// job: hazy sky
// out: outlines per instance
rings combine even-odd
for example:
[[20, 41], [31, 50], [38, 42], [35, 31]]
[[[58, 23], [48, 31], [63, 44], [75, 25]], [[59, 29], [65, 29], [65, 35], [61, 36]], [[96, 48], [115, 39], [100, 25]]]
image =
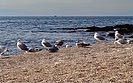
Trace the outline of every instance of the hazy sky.
[[67, 15], [71, 16], [78, 15], [82, 16], [99, 15], [133, 15], [133, 0], [0, 0], [0, 15], [33, 15], [49, 15], [47, 16], [56, 15]]

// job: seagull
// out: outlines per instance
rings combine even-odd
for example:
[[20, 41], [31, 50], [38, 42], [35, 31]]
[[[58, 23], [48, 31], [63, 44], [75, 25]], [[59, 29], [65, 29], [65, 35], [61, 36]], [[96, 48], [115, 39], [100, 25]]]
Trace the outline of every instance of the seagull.
[[61, 47], [64, 43], [63, 40], [57, 40], [55, 43], [55, 44], [57, 47]]
[[124, 36], [122, 35], [117, 31], [115, 31], [115, 40], [122, 39], [124, 39]]
[[41, 44], [42, 44], [44, 48], [48, 48], [53, 46], [52, 45], [44, 39], [43, 38]]
[[119, 39], [115, 41], [114, 40], [114, 44], [127, 44], [128, 43], [127, 39]]
[[76, 41], [76, 46], [79, 47], [85, 47], [91, 45], [85, 42], [82, 42]]
[[59, 50], [57, 46], [55, 45], [51, 46], [53, 47], [46, 48], [47, 51], [52, 52], [57, 52]]
[[66, 47], [66, 48], [73, 47], [67, 43], [65, 43]]
[[18, 49], [22, 51], [27, 52], [29, 51], [28, 47], [23, 43], [22, 43], [20, 39], [17, 40], [17, 45]]
[[29, 48], [29, 52], [38, 52], [42, 50], [43, 49], [37, 48]]
[[8, 51], [8, 49], [6, 47], [2, 46], [0, 46], [0, 55], [1, 55]]
[[102, 42], [100, 41], [105, 40], [105, 38], [101, 36], [101, 35], [96, 32], [94, 33], [94, 37], [97, 41]]
[[50, 52], [57, 52], [59, 50], [57, 46], [58, 45], [52, 45], [44, 39], [43, 39], [41, 43], [46, 50]]
[[133, 39], [127, 39], [127, 43], [129, 44], [133, 44]]

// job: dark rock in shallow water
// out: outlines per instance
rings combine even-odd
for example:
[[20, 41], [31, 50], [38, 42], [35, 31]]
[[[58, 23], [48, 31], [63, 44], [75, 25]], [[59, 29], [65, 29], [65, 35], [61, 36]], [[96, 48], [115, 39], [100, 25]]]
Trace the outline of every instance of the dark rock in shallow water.
[[101, 27], [93, 26], [89, 27], [85, 27], [71, 28], [58, 28], [56, 29], [65, 30], [74, 30], [72, 31], [81, 30], [86, 30], [88, 32], [103, 31], [114, 31], [114, 29], [119, 31], [121, 34], [128, 33], [132, 33], [133, 31], [133, 24], [120, 24], [122, 25], [109, 26]]
[[91, 27], [87, 27], [87, 30], [86, 31], [91, 32], [94, 31], [92, 32], [97, 31], [112, 31], [116, 30], [120, 32], [121, 34], [125, 33], [129, 33], [133, 32], [133, 24], [123, 24], [121, 25], [110, 26], [100, 27], [94, 27], [96, 26]]
[[87, 27], [87, 30], [85, 30], [89, 32], [102, 31], [113, 31], [113, 26], [100, 27], [92, 26], [94, 27]]
[[102, 29], [103, 28], [95, 27], [97, 26], [94, 26], [90, 27], [85, 27], [88, 29], [85, 31], [91, 32], [98, 31]]
[[118, 30], [121, 34], [124, 33], [129, 33], [133, 32], [133, 24], [125, 24], [121, 25], [118, 25], [114, 26], [114, 29]]

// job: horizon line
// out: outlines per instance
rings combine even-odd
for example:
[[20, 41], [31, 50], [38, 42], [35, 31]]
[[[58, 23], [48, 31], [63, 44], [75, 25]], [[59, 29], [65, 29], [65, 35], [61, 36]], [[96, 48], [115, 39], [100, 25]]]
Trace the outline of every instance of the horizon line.
[[0, 15], [1, 16], [56, 16], [54, 17], [58, 16], [56, 17], [65, 16], [133, 16], [133, 15]]

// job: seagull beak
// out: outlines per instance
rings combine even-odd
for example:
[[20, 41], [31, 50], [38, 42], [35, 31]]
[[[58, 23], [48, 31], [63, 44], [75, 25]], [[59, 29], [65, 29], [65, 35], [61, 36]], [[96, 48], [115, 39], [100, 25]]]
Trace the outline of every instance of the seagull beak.
[[7, 51], [8, 52], [9, 52], [8, 48]]

